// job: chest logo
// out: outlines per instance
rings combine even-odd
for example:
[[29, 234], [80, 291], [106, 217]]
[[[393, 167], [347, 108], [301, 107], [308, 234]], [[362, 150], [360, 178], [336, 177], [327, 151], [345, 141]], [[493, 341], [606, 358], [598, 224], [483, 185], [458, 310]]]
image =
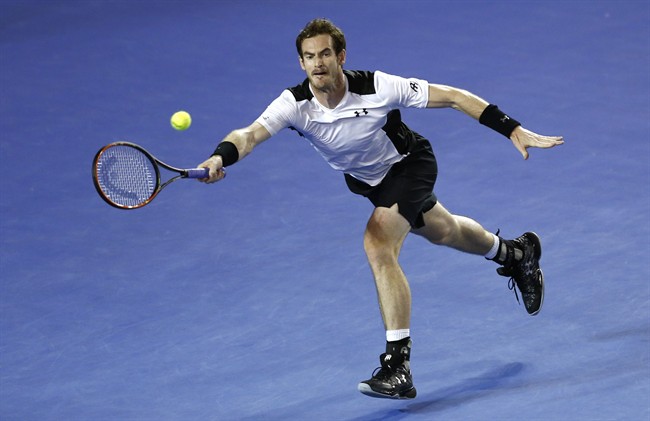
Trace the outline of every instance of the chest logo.
[[356, 117], [360, 117], [362, 115], [367, 115], [368, 113], [367, 109], [365, 108], [364, 108], [360, 111], [354, 111], [354, 113]]

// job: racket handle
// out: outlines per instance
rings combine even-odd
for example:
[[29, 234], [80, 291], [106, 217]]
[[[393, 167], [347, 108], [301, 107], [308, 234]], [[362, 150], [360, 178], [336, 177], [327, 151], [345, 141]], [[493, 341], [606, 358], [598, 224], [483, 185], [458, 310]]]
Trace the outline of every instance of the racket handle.
[[186, 174], [187, 178], [208, 178], [209, 176], [209, 169], [205, 168], [196, 168], [194, 169], [190, 169], [186, 170]]

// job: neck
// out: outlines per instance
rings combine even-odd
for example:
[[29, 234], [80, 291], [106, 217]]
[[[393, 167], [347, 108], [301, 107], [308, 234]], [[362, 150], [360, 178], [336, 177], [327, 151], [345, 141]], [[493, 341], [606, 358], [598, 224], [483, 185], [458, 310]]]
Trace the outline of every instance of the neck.
[[346, 90], [346, 86], [345, 77], [342, 70], [337, 76], [334, 82], [329, 86], [318, 89], [312, 85], [312, 90], [319, 103], [328, 108], [332, 109], [336, 107], [344, 97]]

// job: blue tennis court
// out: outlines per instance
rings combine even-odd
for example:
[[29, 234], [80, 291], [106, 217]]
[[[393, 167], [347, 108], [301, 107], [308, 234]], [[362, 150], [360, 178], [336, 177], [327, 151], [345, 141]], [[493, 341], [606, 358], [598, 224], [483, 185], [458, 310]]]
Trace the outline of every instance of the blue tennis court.
[[[650, 3], [639, 0], [353, 1], [0, 0], [0, 301], [0, 420], [13, 420], [650, 420]], [[171, 165], [190, 168], [203, 161], [230, 130], [250, 124], [283, 89], [303, 81], [294, 45], [296, 34], [314, 17], [328, 17], [346, 32], [348, 69], [378, 70], [464, 88], [500, 105], [530, 129], [546, 135], [564, 135], [566, 144], [550, 150], [533, 150], [526, 162], [505, 138], [453, 110], [404, 110], [406, 124], [431, 140], [441, 168], [435, 193], [450, 211], [475, 218], [488, 229], [512, 237], [531, 230], [542, 236], [546, 296], [542, 313], [529, 318], [491, 262], [408, 238], [400, 259], [413, 293], [412, 366], [418, 397], [409, 401], [374, 400], [358, 393], [356, 384], [370, 376], [386, 343], [373, 283], [361, 242], [371, 203], [349, 192], [344, 182], [297, 133], [286, 129], [229, 170], [228, 179], [211, 186], [188, 180], [173, 183], [145, 208], [127, 212], [110, 207], [98, 197], [91, 179], [91, 162], [99, 147], [117, 140], [135, 141]], [[183, 133], [172, 129], [168, 118], [180, 108], [192, 113], [193, 126]]]

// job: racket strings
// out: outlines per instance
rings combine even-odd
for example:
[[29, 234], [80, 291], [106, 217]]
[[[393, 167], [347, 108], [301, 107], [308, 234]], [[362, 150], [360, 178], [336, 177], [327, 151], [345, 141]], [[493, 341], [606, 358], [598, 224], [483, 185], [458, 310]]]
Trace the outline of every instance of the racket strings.
[[97, 162], [96, 168], [99, 187], [109, 200], [119, 205], [128, 207], [140, 205], [149, 200], [155, 192], [157, 187], [157, 176], [156, 167], [146, 155], [134, 148], [127, 146], [114, 146], [104, 151]]

